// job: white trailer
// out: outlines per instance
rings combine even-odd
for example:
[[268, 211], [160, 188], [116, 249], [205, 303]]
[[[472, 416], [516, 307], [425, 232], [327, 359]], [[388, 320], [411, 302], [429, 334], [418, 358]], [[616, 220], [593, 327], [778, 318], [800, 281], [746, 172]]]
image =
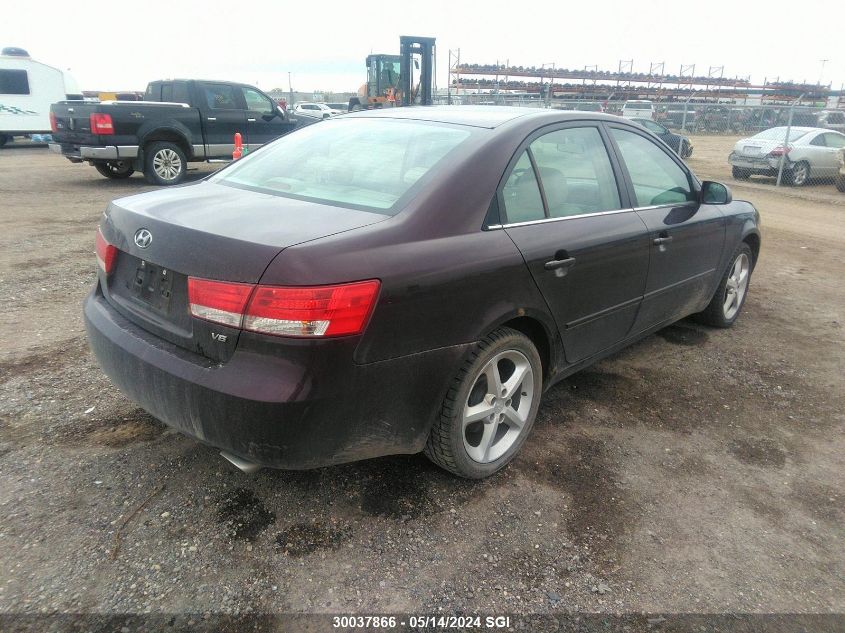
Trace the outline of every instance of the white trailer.
[[37, 134], [47, 134], [51, 133], [50, 114], [50, 107], [52, 103], [68, 99], [82, 98], [74, 80], [64, 71], [34, 60], [24, 50], [16, 48], [4, 48], [0, 54], [0, 147], [14, 136]]

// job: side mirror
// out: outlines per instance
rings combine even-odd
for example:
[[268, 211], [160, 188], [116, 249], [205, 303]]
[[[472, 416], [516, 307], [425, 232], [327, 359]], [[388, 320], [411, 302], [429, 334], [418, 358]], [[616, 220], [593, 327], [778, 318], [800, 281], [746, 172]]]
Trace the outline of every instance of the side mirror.
[[723, 205], [732, 202], [732, 194], [729, 188], [724, 184], [712, 181], [705, 181], [702, 185], [700, 198], [702, 203], [709, 204]]

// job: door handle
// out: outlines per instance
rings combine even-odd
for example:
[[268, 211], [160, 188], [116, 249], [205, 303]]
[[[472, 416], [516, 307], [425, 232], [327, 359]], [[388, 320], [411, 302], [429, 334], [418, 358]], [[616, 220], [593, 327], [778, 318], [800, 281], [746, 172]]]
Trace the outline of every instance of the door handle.
[[254, 122], [257, 120], [254, 118], [247, 118], [247, 121], [250, 122]]
[[674, 239], [673, 238], [672, 236], [665, 235], [654, 239], [652, 243], [659, 246], [670, 242]]
[[555, 270], [559, 269], [568, 268], [575, 264], [576, 259], [573, 257], [567, 257], [567, 258], [549, 261], [544, 264], [544, 268], [547, 270]]
[[207, 117], [207, 120], [213, 122], [217, 120], [217, 118], [215, 117]]

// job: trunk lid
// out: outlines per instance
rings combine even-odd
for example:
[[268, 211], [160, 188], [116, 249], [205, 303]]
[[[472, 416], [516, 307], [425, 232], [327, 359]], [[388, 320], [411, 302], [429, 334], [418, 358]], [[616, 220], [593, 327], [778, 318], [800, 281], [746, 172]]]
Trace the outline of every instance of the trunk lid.
[[[110, 204], [101, 227], [105, 239], [119, 249], [114, 271], [107, 277], [100, 271], [101, 286], [108, 301], [129, 320], [168, 341], [218, 361], [226, 361], [234, 350], [239, 330], [197, 319], [190, 315], [187, 292], [187, 276], [253, 284], [257, 283], [272, 260], [286, 247], [362, 227], [388, 219], [385, 215], [296, 200], [205, 182], [194, 185], [156, 191], [117, 200]], [[144, 249], [136, 243], [135, 235], [145, 229], [151, 239]]]

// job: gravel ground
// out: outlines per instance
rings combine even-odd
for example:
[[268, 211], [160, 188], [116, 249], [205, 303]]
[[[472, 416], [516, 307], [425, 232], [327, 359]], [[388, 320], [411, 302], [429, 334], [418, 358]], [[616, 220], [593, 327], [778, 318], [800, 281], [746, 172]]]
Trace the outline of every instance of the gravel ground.
[[[512, 612], [516, 613], [759, 612], [834, 613], [845, 611], [843, 342], [845, 198], [829, 185], [777, 191], [767, 182], [731, 183], [736, 197], [751, 200], [763, 213], [764, 244], [745, 311], [734, 329], [720, 332], [683, 321], [562, 382], [546, 394], [533, 435], [513, 464], [490, 481], [470, 482], [450, 477], [419, 456], [393, 457], [306, 472], [263, 471], [247, 476], [225, 463], [215, 450], [170, 431], [119, 394], [98, 369], [86, 345], [79, 304], [94, 281], [94, 229], [108, 200], [147, 188], [141, 176], [115, 183], [38, 147], [0, 149], [0, 292], [6, 299], [0, 319], [4, 344], [0, 350], [0, 613], [93, 612], [105, 613], [264, 612]], [[701, 136], [690, 163], [700, 175], [730, 182], [725, 158], [734, 139]], [[199, 178], [213, 169], [203, 165], [192, 175]]]

